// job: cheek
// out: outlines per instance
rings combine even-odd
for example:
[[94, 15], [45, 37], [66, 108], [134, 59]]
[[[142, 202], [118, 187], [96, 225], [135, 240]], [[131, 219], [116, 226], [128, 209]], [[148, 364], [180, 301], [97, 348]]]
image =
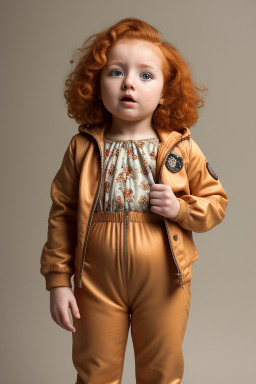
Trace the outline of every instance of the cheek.
[[144, 88], [142, 98], [144, 102], [145, 100], [146, 105], [151, 106], [157, 105], [160, 97], [157, 96], [161, 94], [160, 93], [158, 89], [159, 88], [154, 85], [149, 84], [151, 85], [149, 86]]
[[106, 109], [111, 113], [115, 112], [114, 111], [114, 108], [116, 108], [118, 102], [117, 99], [118, 99], [117, 94], [118, 93], [116, 85], [112, 81], [108, 81], [104, 80], [106, 81], [102, 81], [101, 86], [101, 91], [102, 101]]
[[110, 80], [104, 80], [102, 83], [101, 90], [103, 95], [107, 96], [107, 97], [116, 93], [117, 89], [117, 84]]

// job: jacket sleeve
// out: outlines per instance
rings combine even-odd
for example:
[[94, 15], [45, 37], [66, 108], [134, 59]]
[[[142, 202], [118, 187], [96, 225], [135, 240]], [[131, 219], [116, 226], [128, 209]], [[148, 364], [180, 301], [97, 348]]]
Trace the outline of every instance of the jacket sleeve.
[[190, 137], [190, 149], [189, 162], [187, 170], [187, 174], [190, 190], [190, 194], [181, 196], [177, 198], [180, 203], [180, 210], [177, 216], [171, 220], [178, 223], [182, 228], [197, 232], [204, 232], [208, 231], [215, 226], [221, 223], [226, 214], [226, 209], [229, 201], [225, 191], [217, 176], [211, 168], [207, 168], [207, 159], [195, 141]]
[[40, 272], [45, 278], [46, 282], [46, 291], [57, 286], [63, 286], [72, 287], [71, 281], [71, 277], [74, 273], [73, 262], [77, 239], [77, 215], [78, 193], [79, 177], [74, 160], [75, 142], [72, 138], [65, 153], [60, 167], [52, 182], [50, 194], [52, 201], [48, 221], [48, 233], [47, 240], [43, 247], [40, 261], [41, 265]]

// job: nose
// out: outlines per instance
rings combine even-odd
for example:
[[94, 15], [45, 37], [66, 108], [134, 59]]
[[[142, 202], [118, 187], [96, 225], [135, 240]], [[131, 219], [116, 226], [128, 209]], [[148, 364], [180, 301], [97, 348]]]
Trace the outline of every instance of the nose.
[[126, 89], [126, 88], [130, 89], [130, 88], [134, 89], [134, 83], [133, 79], [131, 75], [126, 75], [128, 76], [124, 76], [124, 79], [122, 84], [122, 88]]

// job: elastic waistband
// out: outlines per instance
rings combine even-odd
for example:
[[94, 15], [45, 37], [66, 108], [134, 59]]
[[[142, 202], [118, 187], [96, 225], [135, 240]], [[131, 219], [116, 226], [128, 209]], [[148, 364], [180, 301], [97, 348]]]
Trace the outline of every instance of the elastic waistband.
[[[142, 212], [128, 211], [129, 219], [130, 222], [141, 222], [160, 223], [158, 224], [164, 223], [164, 217], [160, 215], [156, 214], [152, 212]], [[124, 211], [110, 212], [104, 212], [96, 211], [94, 214], [92, 222], [102, 222], [107, 221], [116, 222], [120, 222], [124, 221]]]

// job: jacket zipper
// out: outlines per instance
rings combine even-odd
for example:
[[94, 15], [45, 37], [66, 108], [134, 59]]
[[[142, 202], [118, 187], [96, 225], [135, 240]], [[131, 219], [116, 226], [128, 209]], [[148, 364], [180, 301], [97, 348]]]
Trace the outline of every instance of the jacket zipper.
[[[174, 254], [173, 248], [171, 243], [170, 236], [167, 224], [167, 220], [168, 219], [164, 218], [165, 227], [167, 232], [168, 238], [169, 243], [172, 255], [177, 268], [179, 281], [180, 287], [182, 289], [184, 289], [183, 281], [182, 279], [182, 275], [176, 258]], [[160, 171], [159, 174], [159, 183], [162, 183], [162, 179], [161, 175], [163, 166], [165, 163], [166, 159], [168, 155], [178, 143], [186, 139], [189, 139], [191, 135], [187, 135], [189, 136], [186, 136], [177, 141], [170, 149], [167, 153], [161, 165]]]
[[175, 257], [171, 243], [170, 238], [168, 227], [166, 222], [166, 218], [164, 218], [164, 221], [168, 237], [169, 243], [171, 249], [172, 255], [176, 265], [178, 271], [178, 275], [180, 287], [181, 289], [185, 289], [184, 288], [181, 272]]
[[100, 179], [96, 193], [93, 203], [87, 227], [87, 230], [84, 243], [83, 254], [82, 261], [81, 263], [79, 276], [78, 285], [79, 288], [82, 288], [82, 275], [84, 262], [88, 239], [89, 232], [97, 202], [99, 195], [100, 190], [102, 182], [102, 177], [103, 171], [102, 173], [103, 167], [103, 163], [104, 161], [100, 145], [99, 141], [95, 137], [95, 136], [88, 132], [85, 132], [88, 134], [92, 136], [97, 142], [99, 148], [101, 159], [101, 164]]

